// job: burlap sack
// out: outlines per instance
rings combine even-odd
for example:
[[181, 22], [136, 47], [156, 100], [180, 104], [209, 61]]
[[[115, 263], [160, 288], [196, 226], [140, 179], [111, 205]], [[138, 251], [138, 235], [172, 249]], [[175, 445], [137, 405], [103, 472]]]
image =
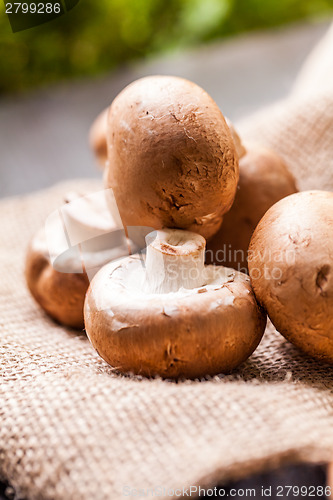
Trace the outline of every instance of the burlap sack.
[[[18, 494], [30, 499], [99, 499], [118, 500], [135, 489], [161, 487], [160, 493], [166, 498], [169, 489], [186, 488], [192, 484], [206, 486], [292, 461], [327, 461], [333, 459], [333, 369], [307, 358], [269, 326], [260, 346], [250, 359], [232, 375], [216, 377], [210, 380], [176, 383], [119, 376], [97, 356], [84, 335], [58, 326], [43, 313], [27, 292], [23, 277], [24, 255], [28, 240], [50, 212], [62, 202], [63, 192], [72, 187], [67, 184], [24, 197], [4, 200], [0, 205], [0, 260], [1, 390], [0, 467], [2, 476], [14, 486]], [[333, 34], [332, 30], [311, 62], [312, 68], [307, 68], [289, 99], [265, 111], [241, 126], [246, 136], [271, 145], [283, 154], [299, 182], [300, 188], [333, 189], [333, 79], [319, 90], [310, 81], [322, 69], [327, 76], [327, 65], [332, 64]]]

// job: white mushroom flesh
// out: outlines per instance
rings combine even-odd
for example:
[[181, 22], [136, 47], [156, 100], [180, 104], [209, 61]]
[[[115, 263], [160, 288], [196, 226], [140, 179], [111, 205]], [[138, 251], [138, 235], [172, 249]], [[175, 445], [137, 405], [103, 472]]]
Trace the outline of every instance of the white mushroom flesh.
[[110, 214], [105, 201], [105, 190], [82, 197], [76, 197], [72, 194], [68, 197], [69, 202], [60, 209], [52, 213], [46, 221], [45, 227], [41, 229], [34, 239], [34, 249], [41, 252], [48, 259], [57, 271], [68, 273], [80, 273], [86, 271], [90, 279], [101, 266], [111, 261], [118, 259], [138, 250], [132, 243], [127, 241], [123, 227], [117, 225]]
[[[180, 298], [223, 288], [226, 284], [238, 279], [249, 281], [248, 277], [232, 269], [221, 266], [204, 266], [205, 239], [199, 235], [187, 231], [166, 229], [148, 234], [147, 241], [148, 245], [146, 255], [140, 254], [108, 264], [104, 271], [95, 277], [93, 291], [97, 310], [109, 310], [109, 314], [113, 315], [110, 305], [126, 309], [132, 304], [135, 309], [140, 309], [140, 297], [146, 297], [142, 302], [142, 307], [148, 297], [154, 302], [164, 303], [167, 308], [171, 298]], [[230, 292], [230, 302], [224, 305], [232, 305], [234, 300]], [[105, 273], [109, 275], [109, 280], [104, 280]]]
[[190, 289], [197, 288], [203, 285], [205, 279], [204, 272], [205, 248], [205, 239], [198, 234], [186, 231], [166, 229], [150, 233], [146, 238], [147, 243], [146, 264], [146, 277], [144, 289], [153, 293], [164, 293], [175, 292], [181, 288]]

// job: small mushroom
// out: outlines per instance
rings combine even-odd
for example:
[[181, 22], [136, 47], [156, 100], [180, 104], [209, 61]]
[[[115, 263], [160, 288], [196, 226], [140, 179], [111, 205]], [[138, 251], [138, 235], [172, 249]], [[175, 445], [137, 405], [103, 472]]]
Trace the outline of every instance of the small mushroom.
[[90, 280], [101, 266], [112, 260], [128, 255], [128, 246], [123, 229], [115, 224], [105, 204], [104, 191], [83, 197], [79, 197], [71, 192], [67, 197], [67, 203], [59, 210], [51, 214], [44, 225], [33, 238], [29, 246], [26, 259], [25, 273], [28, 288], [35, 299], [49, 315], [61, 323], [76, 328], [84, 328], [83, 309], [85, 296]]
[[88, 337], [99, 355], [120, 372], [152, 376], [157, 375], [169, 378], [187, 377], [191, 378], [231, 371], [250, 356], [259, 343], [265, 330], [266, 317], [256, 301], [247, 276], [234, 270], [216, 266], [204, 266], [205, 239], [189, 231], [166, 229], [149, 234], [147, 238], [148, 244], [145, 261], [139, 254], [126, 258], [119, 263], [111, 263], [103, 267], [93, 279], [87, 293], [84, 310], [85, 324]]
[[255, 145], [249, 145], [246, 154], [239, 161], [240, 176], [235, 201], [229, 212], [224, 216], [222, 225], [218, 232], [207, 244], [206, 263], [229, 266], [243, 272], [248, 272], [247, 259], [248, 247], [254, 230], [260, 220], [269, 208], [281, 199], [297, 191], [295, 180], [282, 159], [274, 151]]
[[162, 76], [155, 76], [141, 79], [126, 87], [116, 98], [111, 105], [108, 117], [107, 139], [108, 143], [108, 168], [105, 179], [107, 186], [113, 189], [118, 208], [125, 226], [144, 226], [159, 229], [163, 227], [190, 229], [209, 238], [217, 231], [222, 221], [223, 214], [229, 210], [234, 200], [238, 179], [238, 160], [233, 140], [223, 115], [214, 101], [205, 91], [193, 83], [181, 78]]
[[266, 309], [271, 320], [278, 331], [304, 352], [320, 360], [333, 364], [333, 193], [321, 191], [307, 191], [288, 196], [271, 207], [259, 223], [252, 237], [249, 250], [249, 271], [254, 291], [259, 302]]
[[89, 134], [89, 144], [95, 156], [97, 163], [100, 168], [104, 169], [107, 159], [107, 144], [106, 139], [107, 121], [107, 117], [109, 108], [107, 108], [101, 112], [94, 121], [90, 129]]

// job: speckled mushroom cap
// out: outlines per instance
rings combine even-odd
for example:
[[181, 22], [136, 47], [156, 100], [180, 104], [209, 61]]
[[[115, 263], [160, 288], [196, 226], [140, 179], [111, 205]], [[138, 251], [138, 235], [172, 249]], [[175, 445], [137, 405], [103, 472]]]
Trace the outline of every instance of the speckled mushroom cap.
[[333, 193], [321, 191], [308, 191], [291, 195], [278, 202], [267, 212], [258, 225], [251, 240], [249, 252], [249, 270], [253, 287], [258, 300], [266, 309], [272, 322], [280, 333], [306, 353], [319, 359], [333, 364]]
[[112, 103], [108, 118], [108, 172], [106, 176], [106, 184], [113, 189], [120, 214], [125, 225], [132, 226], [140, 225], [158, 229], [162, 227], [175, 227], [187, 229], [209, 237], [216, 232], [222, 220], [222, 216], [231, 206], [234, 199], [238, 178], [238, 161], [230, 131], [220, 110], [211, 97], [202, 89], [193, 83], [180, 78], [164, 76], [153, 76], [144, 78], [134, 82], [123, 90]]
[[260, 342], [266, 323], [266, 318], [256, 301], [247, 276], [230, 269], [214, 266], [206, 267], [207, 279], [203, 286], [192, 289], [181, 289], [172, 293], [150, 293], [146, 291], [143, 282], [144, 277], [143, 260], [137, 255], [125, 259], [120, 263], [111, 263], [101, 269], [93, 279], [87, 293], [84, 312], [87, 335], [100, 356], [119, 371], [125, 373], [129, 372], [148, 376], [159, 375], [167, 378], [188, 377], [192, 378], [224, 372], [229, 372], [250, 356]]
[[224, 216], [222, 225], [216, 235], [208, 242], [206, 255], [208, 264], [225, 265], [247, 273], [247, 253], [252, 234], [255, 228], [268, 209], [278, 201], [283, 198], [297, 192], [295, 180], [282, 159], [278, 154], [271, 150], [255, 144], [248, 144], [247, 153], [239, 160], [239, 169], [240, 173], [238, 187], [234, 203], [229, 212]]

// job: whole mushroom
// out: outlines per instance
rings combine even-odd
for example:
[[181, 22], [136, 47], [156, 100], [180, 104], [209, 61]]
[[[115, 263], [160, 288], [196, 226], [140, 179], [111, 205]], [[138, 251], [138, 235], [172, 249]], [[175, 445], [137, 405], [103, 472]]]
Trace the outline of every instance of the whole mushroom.
[[84, 310], [85, 324], [88, 337], [100, 356], [120, 372], [152, 376], [157, 375], [169, 378], [188, 377], [193, 378], [231, 371], [250, 356], [260, 341], [265, 329], [266, 317], [262, 309], [258, 306], [247, 276], [234, 270], [222, 267], [204, 265], [205, 240], [200, 235], [181, 230], [166, 229], [149, 234], [147, 238], [148, 243], [145, 261], [139, 254], [127, 258], [118, 263], [111, 263], [103, 267], [93, 279], [87, 293]]
[[229, 212], [224, 216], [222, 225], [217, 233], [207, 244], [206, 263], [229, 266], [243, 272], [247, 272], [248, 268], [247, 261], [248, 248], [254, 229], [269, 208], [282, 198], [297, 192], [295, 181], [284, 162], [277, 153], [269, 149], [256, 145], [249, 145], [246, 149], [246, 154], [242, 156], [239, 162], [240, 173], [238, 187], [234, 203]]
[[66, 197], [67, 204], [50, 216], [43, 227], [36, 234], [30, 243], [26, 257], [25, 274], [28, 287], [34, 298], [49, 315], [60, 323], [76, 328], [84, 328], [83, 311], [84, 299], [90, 280], [101, 266], [115, 259], [128, 255], [128, 246], [123, 229], [115, 224], [105, 203], [104, 191], [83, 197], [79, 197], [76, 193], [71, 193]]
[[320, 360], [333, 364], [333, 193], [322, 191], [307, 191], [288, 196], [271, 207], [259, 223], [252, 237], [249, 252], [249, 271], [254, 291], [259, 302], [266, 309], [273, 324], [280, 333], [306, 353]]
[[202, 89], [193, 83], [181, 78], [162, 76], [142, 78], [127, 87], [113, 101], [108, 114], [107, 140], [108, 144], [108, 169], [106, 173], [106, 186], [112, 188], [124, 226], [145, 226], [159, 229], [166, 227], [188, 229], [209, 238], [216, 233], [222, 221], [222, 217], [230, 208], [234, 200], [238, 179], [238, 160], [234, 143], [224, 117], [213, 99]]

